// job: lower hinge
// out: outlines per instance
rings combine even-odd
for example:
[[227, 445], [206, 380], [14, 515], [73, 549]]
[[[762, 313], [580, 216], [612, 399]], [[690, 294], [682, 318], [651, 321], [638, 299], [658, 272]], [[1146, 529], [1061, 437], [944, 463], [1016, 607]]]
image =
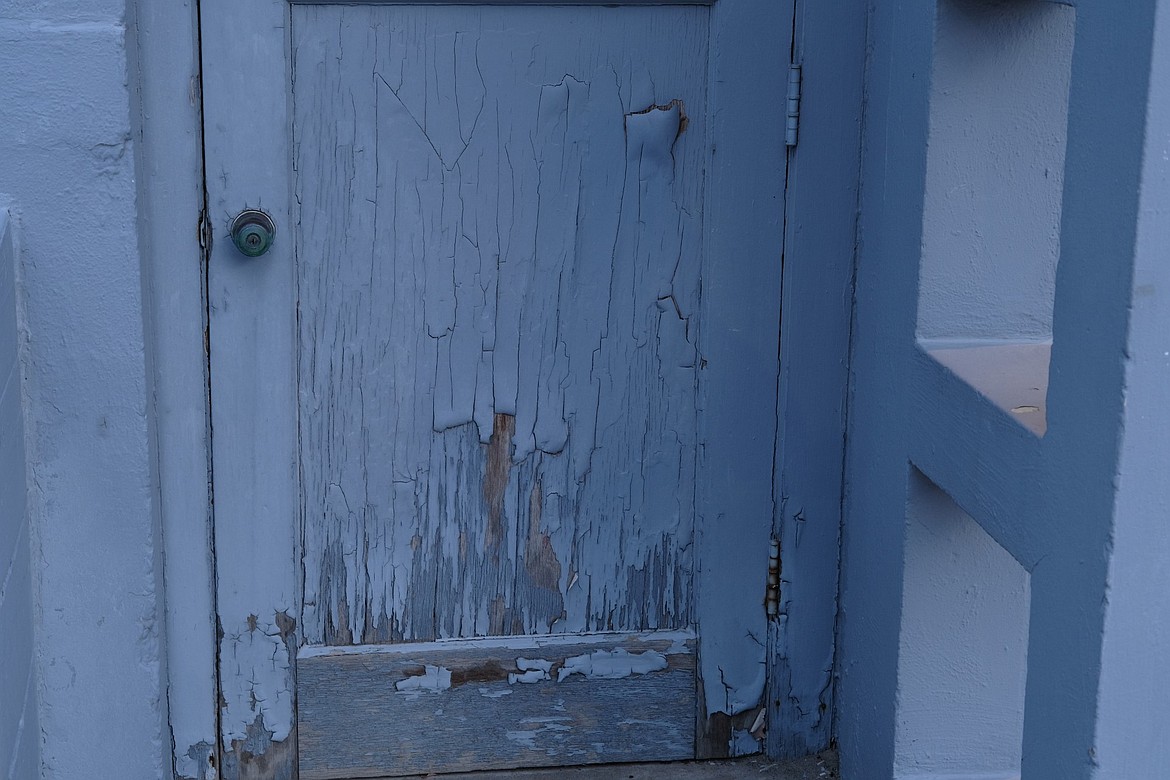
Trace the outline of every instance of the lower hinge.
[[779, 613], [781, 565], [780, 556], [780, 543], [778, 539], [771, 539], [770, 546], [765, 604], [767, 617], [771, 619], [776, 618]]
[[207, 210], [205, 206], [199, 213], [197, 229], [199, 245], [203, 252], [204, 260], [206, 260], [210, 254], [212, 242], [212, 236], [213, 232], [212, 225]]

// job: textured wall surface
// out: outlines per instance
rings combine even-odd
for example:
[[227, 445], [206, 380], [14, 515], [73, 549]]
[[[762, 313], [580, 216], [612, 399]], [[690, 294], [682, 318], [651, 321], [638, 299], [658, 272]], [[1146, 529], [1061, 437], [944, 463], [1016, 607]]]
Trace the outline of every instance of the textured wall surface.
[[1029, 587], [1027, 573], [966, 513], [956, 506], [949, 497], [916, 471], [911, 476], [902, 603], [902, 626], [899, 651], [899, 704], [894, 768], [898, 774], [961, 773], [976, 770], [1008, 776], [1020, 766], [1027, 648]]
[[0, 666], [0, 777], [21, 780], [35, 776], [38, 766], [39, 730], [37, 722], [32, 607], [33, 602], [26, 486], [26, 467], [18, 339], [15, 230], [9, 217], [4, 197], [0, 195], [0, 658], [3, 662]]
[[1073, 7], [1043, 2], [1005, 4], [944, 0], [938, 4], [932, 67], [918, 322], [919, 337], [959, 339], [1027, 338], [1041, 340], [1051, 337], [1053, 300], [1059, 247], [1069, 80], [1076, 14]]
[[45, 778], [158, 778], [170, 772], [160, 656], [159, 563], [147, 429], [147, 397], [133, 145], [126, 8], [123, 0], [44, 2], [8, 0], [0, 5], [0, 182], [19, 207], [22, 282], [28, 329], [26, 376], [30, 518], [39, 640], [42, 759]]

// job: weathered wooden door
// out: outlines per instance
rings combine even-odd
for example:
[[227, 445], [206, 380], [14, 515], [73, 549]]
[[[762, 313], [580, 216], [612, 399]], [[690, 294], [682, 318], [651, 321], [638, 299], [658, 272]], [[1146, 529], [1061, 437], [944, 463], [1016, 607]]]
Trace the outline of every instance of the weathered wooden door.
[[[762, 0], [652, 2], [398, 2], [290, 4], [285, 0], [202, 0], [201, 11], [210, 255], [208, 273], [223, 777], [347, 778], [498, 767], [673, 759], [756, 751], [763, 728], [764, 598], [772, 504], [784, 171], [784, 92], [792, 29], [792, 3]], [[250, 258], [234, 247], [228, 225], [246, 207], [266, 211], [277, 227], [269, 252]]]

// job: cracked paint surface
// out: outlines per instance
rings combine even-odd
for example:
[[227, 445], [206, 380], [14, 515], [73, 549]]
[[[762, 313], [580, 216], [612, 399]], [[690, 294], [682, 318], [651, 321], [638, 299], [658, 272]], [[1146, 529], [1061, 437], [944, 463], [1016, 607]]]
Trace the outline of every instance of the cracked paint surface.
[[293, 693], [285, 681], [291, 677], [290, 645], [292, 640], [291, 619], [281, 613], [269, 619], [250, 614], [232, 630], [225, 630], [220, 652], [228, 659], [230, 666], [249, 673], [232, 686], [223, 686], [221, 707], [237, 716], [231, 724], [225, 719], [223, 737], [226, 744], [238, 742], [254, 743], [258, 730], [266, 732], [270, 742], [283, 742], [288, 739], [293, 722]]
[[294, 6], [294, 118], [300, 339], [299, 382], [303, 500], [303, 642], [337, 645], [531, 633], [676, 629], [693, 625], [693, 535], [697, 440], [702, 189], [704, 172], [707, 12], [702, 9], [640, 9], [636, 17], [575, 8], [570, 15], [489, 13], [481, 9]]

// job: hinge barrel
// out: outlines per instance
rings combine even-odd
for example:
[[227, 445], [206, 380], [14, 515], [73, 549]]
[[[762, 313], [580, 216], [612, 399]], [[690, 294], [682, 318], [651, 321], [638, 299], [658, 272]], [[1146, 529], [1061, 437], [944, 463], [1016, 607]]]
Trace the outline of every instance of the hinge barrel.
[[779, 615], [780, 583], [781, 566], [780, 557], [780, 544], [778, 539], [772, 539], [770, 545], [767, 583], [765, 604], [767, 617], [771, 620]]
[[212, 238], [212, 227], [206, 207], [200, 210], [197, 227], [199, 245], [203, 252], [205, 259], [210, 253]]
[[795, 147], [798, 141], [799, 119], [802, 85], [801, 65], [796, 64], [790, 65], [787, 89], [786, 128], [786, 147]]

